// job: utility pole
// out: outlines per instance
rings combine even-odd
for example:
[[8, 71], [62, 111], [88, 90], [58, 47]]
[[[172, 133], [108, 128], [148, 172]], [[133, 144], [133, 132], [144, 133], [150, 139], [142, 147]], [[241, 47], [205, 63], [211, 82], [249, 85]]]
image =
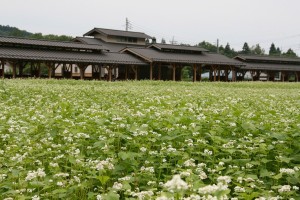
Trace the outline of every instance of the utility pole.
[[217, 39], [217, 53], [219, 53], [219, 39]]
[[127, 17], [126, 19], [126, 31], [128, 31], [129, 27], [129, 21]]

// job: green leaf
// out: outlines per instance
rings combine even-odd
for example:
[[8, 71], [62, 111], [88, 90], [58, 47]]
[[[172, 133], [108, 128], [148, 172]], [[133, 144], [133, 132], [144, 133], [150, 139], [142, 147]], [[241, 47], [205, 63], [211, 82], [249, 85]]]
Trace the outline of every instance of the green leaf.
[[263, 177], [271, 177], [271, 173], [266, 169], [261, 169], [260, 171], [260, 175], [261, 179]]
[[99, 181], [100, 181], [102, 185], [105, 185], [110, 178], [109, 176], [99, 176], [97, 177]]

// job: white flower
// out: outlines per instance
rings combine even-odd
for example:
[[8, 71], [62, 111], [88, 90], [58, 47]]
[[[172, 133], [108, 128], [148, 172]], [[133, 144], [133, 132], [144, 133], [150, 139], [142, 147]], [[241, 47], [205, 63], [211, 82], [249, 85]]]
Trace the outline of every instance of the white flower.
[[188, 184], [180, 178], [180, 175], [174, 175], [172, 179], [173, 180], [167, 181], [164, 185], [164, 187], [171, 191], [176, 190], [184, 190], [188, 189]]
[[114, 182], [114, 184], [112, 188], [117, 190], [121, 190], [123, 186], [122, 183]]
[[147, 148], [143, 147], [141, 147], [140, 150], [142, 152], [146, 152], [147, 150]]
[[57, 182], [57, 186], [64, 186], [63, 182]]
[[246, 190], [242, 187], [236, 186], [234, 189], [235, 192], [240, 193], [246, 192], [244, 191]]
[[291, 190], [291, 186], [289, 185], [284, 185], [283, 187], [282, 185], [280, 189], [278, 189], [279, 194], [280, 193], [289, 192]]
[[37, 195], [36, 195], [32, 197], [32, 200], [40, 200], [40, 197]]
[[231, 182], [231, 177], [229, 176], [221, 176], [217, 178], [217, 181], [220, 182], [227, 184]]
[[280, 173], [284, 173], [292, 175], [293, 174], [295, 174], [295, 170], [294, 169], [284, 168], [280, 168]]
[[99, 193], [96, 197], [96, 200], [102, 200], [102, 198], [100, 194]]

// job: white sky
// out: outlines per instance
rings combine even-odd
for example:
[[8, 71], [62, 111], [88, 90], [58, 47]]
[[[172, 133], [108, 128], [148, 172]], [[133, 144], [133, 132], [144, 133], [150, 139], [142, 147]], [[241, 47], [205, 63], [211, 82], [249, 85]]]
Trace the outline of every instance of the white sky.
[[204, 40], [214, 44], [216, 44], [217, 37], [221, 44], [225, 46], [227, 42], [236, 50], [241, 50], [245, 41], [251, 46], [259, 43], [268, 52], [272, 41], [278, 47], [285, 51], [290, 47], [300, 55], [300, 0], [294, 0], [184, 0], [126, 0], [18, 0], [0, 0], [1, 9], [0, 14], [0, 24], [14, 26], [32, 32], [40, 32], [44, 34], [55, 34], [59, 35], [63, 34], [73, 36], [81, 36], [90, 30], [95, 27], [118, 29], [125, 30], [125, 19], [127, 16], [132, 25], [132, 31], [139, 31], [156, 37], [159, 43], [163, 36], [167, 42], [171, 41], [173, 37], [179, 43], [196, 44]]

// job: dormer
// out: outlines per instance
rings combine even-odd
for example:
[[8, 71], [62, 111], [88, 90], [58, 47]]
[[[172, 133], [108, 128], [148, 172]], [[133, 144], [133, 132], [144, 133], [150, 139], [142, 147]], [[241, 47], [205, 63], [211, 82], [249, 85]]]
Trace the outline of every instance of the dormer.
[[127, 44], [146, 45], [146, 40], [153, 39], [152, 37], [144, 33], [140, 32], [125, 31], [108, 29], [99, 28], [95, 28], [90, 31], [84, 34], [84, 36], [88, 36], [96, 38], [108, 43], [114, 43]]

